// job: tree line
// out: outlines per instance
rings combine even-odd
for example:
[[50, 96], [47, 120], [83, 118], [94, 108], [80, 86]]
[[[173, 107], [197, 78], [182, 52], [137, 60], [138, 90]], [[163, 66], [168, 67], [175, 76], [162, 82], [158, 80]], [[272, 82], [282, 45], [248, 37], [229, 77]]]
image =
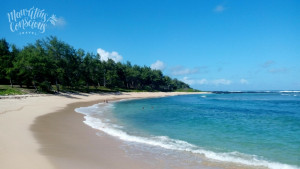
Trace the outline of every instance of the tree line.
[[102, 86], [112, 89], [126, 89], [154, 91], [174, 91], [178, 89], [191, 88], [183, 82], [165, 75], [159, 70], [153, 70], [147, 66], [132, 65], [128, 60], [126, 63], [115, 62], [111, 59], [102, 62], [100, 54], [87, 53], [82, 49], [75, 49], [67, 43], [57, 39], [57, 37], [50, 36], [44, 39], [39, 39], [33, 44], [29, 44], [20, 49], [15, 46], [17, 45], [11, 45], [4, 39], [0, 39], [0, 84], [10, 84], [11, 86], [18, 85], [21, 87], [33, 87], [37, 91], [54, 91], [54, 85], [55, 87], [55, 91], [59, 92], [61, 88], [66, 89], [88, 89], [92, 86], [97, 89]]

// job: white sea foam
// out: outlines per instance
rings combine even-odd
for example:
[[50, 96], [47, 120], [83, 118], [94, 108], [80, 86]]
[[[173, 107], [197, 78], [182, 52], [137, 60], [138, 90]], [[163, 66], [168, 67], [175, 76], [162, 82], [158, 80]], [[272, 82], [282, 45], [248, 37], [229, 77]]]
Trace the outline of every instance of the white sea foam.
[[221, 153], [214, 152], [212, 151], [206, 150], [197, 146], [181, 140], [172, 139], [166, 136], [161, 136], [143, 137], [131, 135], [120, 129], [124, 127], [114, 124], [108, 123], [108, 121], [104, 119], [105, 123], [99, 118], [91, 116], [96, 113], [104, 113], [100, 110], [106, 109], [113, 108], [113, 104], [108, 104], [104, 106], [99, 109], [99, 104], [88, 107], [84, 107], [76, 108], [75, 111], [85, 115], [84, 118], [85, 118], [84, 123], [95, 129], [100, 130], [110, 135], [118, 138], [125, 141], [140, 143], [155, 146], [161, 147], [167, 149], [174, 150], [191, 152], [192, 153], [204, 155], [206, 158], [223, 162], [232, 162], [241, 164], [245, 165], [258, 166], [262, 166], [267, 167], [271, 169], [300, 169], [299, 167], [286, 164], [279, 163], [277, 162], [273, 162], [261, 159], [254, 155], [250, 155], [237, 152]]
[[280, 93], [300, 93], [300, 91], [280, 91]]

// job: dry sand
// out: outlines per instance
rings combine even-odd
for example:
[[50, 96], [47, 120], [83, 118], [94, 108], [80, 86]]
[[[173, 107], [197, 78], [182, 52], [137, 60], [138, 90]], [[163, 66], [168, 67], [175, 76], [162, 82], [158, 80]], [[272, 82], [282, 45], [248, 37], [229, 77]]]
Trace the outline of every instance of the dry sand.
[[45, 169], [62, 168], [66, 169], [70, 168], [75, 169], [90, 168], [88, 169], [98, 168], [110, 169], [157, 168], [165, 168], [162, 163], [158, 161], [152, 163], [135, 160], [127, 156], [125, 152], [120, 148], [120, 141], [104, 134], [100, 137], [96, 135], [96, 131], [84, 124], [82, 115], [74, 112], [74, 108], [83, 106], [87, 106], [101, 102], [106, 99], [111, 100], [131, 98], [140, 98], [159, 97], [186, 94], [193, 94], [191, 93], [176, 92], [168, 93], [158, 92], [152, 93], [143, 92], [139, 93], [93, 94], [75, 94], [53, 95], [44, 95], [36, 97], [22, 97], [7, 99], [0, 99], [0, 169]]

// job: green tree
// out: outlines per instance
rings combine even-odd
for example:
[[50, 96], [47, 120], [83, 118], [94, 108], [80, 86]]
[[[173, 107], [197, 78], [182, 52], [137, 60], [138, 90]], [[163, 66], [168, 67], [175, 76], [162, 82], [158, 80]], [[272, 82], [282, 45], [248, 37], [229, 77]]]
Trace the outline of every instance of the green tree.
[[1, 39], [0, 42], [0, 80], [4, 80], [3, 81], [8, 78], [10, 81], [11, 87], [13, 87], [12, 83], [12, 79], [10, 77], [12, 70], [11, 72], [11, 67], [12, 69], [13, 65], [12, 63], [14, 59], [9, 50], [9, 44], [5, 39]]
[[60, 85], [64, 88], [79, 89], [84, 87], [88, 89], [93, 85], [96, 89], [101, 84], [109, 88], [122, 88], [153, 91], [155, 90], [162, 91], [172, 91], [183, 88], [189, 88], [188, 85], [176, 79], [173, 79], [167, 76], [164, 76], [160, 70], [153, 70], [147, 66], [142, 67], [137, 65], [132, 66], [130, 62], [125, 63], [115, 62], [111, 59], [104, 61], [99, 60], [101, 56], [90, 53], [85, 54], [84, 50], [80, 49], [75, 49], [68, 44], [52, 36], [45, 39], [38, 40], [33, 44], [29, 44], [20, 50], [14, 45], [12, 45], [12, 51], [9, 50], [9, 45], [5, 39], [0, 40], [0, 83], [6, 83], [10, 82], [11, 86], [15, 83], [29, 87], [33, 86], [36, 90], [47, 91], [53, 91], [52, 86], [54, 83], [58, 92], [60, 91]]

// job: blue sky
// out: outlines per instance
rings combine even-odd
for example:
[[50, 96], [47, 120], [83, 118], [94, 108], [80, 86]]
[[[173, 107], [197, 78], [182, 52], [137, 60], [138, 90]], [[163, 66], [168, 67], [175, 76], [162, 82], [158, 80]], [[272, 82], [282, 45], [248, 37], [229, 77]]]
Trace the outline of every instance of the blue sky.
[[[86, 52], [101, 53], [102, 57], [111, 58], [123, 62], [130, 61], [134, 64], [150, 66], [154, 69], [160, 69], [167, 75], [184, 81], [195, 88], [203, 90], [300, 90], [300, 1], [294, 0], [245, 0], [241, 1], [233, 0], [213, 0], [193, 1], [159, 0], [127, 1], [123, 0], [115, 1], [74, 1], [68, 0], [34, 1], [26, 0], [22, 1], [4, 0], [0, 8], [0, 26], [1, 38], [6, 38], [8, 42], [16, 44], [18, 47], [22, 47], [28, 43], [32, 43], [37, 39], [53, 35], [77, 48], [83, 48]], [[17, 32], [11, 32], [8, 13], [14, 10], [17, 12], [23, 9], [29, 9], [33, 7], [38, 8], [44, 11], [50, 17], [53, 13], [57, 18], [55, 26], [48, 22], [44, 33], [21, 35]]]

